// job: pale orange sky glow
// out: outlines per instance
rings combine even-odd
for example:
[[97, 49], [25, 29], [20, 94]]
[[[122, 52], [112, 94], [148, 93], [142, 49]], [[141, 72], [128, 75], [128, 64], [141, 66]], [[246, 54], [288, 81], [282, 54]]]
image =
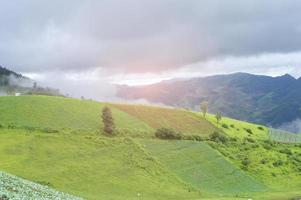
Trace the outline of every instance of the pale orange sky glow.
[[[301, 67], [300, 13], [301, 5], [297, 0], [287, 1], [258, 1], [243, 1], [231, 0], [227, 1], [209, 0], [200, 1], [196, 0], [126, 0], [122, 1], [96, 0], [79, 1], [69, 0], [54, 0], [49, 2], [32, 0], [17, 0], [18, 4], [13, 1], [1, 1], [0, 6], [0, 45], [0, 65], [24, 74], [35, 79], [40, 83], [66, 91], [71, 87], [85, 92], [86, 85], [94, 85], [94, 90], [107, 92], [108, 85], [116, 84], [143, 85], [175, 78], [187, 78], [237, 72], [245, 72], [275, 76], [288, 73], [296, 77], [301, 76]], [[82, 84], [73, 84], [77, 81]]]

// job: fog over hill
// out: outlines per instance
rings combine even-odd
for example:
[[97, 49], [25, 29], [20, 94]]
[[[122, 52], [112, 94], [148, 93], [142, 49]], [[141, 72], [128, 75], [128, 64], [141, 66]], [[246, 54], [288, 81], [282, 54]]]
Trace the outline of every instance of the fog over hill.
[[61, 96], [59, 90], [47, 87], [42, 87], [37, 84], [34, 80], [8, 69], [3, 67], [0, 64], [0, 96], [12, 95], [27, 94], [37, 94]]

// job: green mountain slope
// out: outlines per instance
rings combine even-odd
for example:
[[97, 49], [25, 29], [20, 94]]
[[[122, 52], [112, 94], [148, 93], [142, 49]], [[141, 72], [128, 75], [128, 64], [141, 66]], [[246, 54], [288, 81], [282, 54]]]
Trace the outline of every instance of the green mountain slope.
[[185, 181], [200, 189], [200, 190], [208, 193], [226, 195], [244, 195], [256, 192], [262, 192], [268, 189], [263, 184], [257, 181], [241, 171], [241, 170], [235, 167], [221, 155], [206, 144], [202, 142], [176, 141], [158, 141], [144, 140], [143, 143], [146, 149], [150, 150], [158, 159]]
[[[301, 156], [301, 149], [299, 144], [289, 144], [275, 143], [268, 140], [266, 127], [227, 118], [223, 118], [219, 125], [215, 123], [214, 116], [210, 115], [205, 119], [198, 113], [180, 110], [138, 105], [130, 105], [110, 104], [57, 97], [35, 96], [21, 96], [17, 97], [0, 97], [0, 171], [4, 171], [73, 195], [90, 199], [200, 199], [207, 198], [216, 200], [225, 198], [234, 199], [238, 196], [244, 199], [251, 197], [253, 199], [277, 199], [280, 195], [290, 198], [300, 195], [301, 176], [300, 172]], [[180, 140], [171, 142], [158, 139], [154, 136], [155, 130], [162, 126], [176, 129], [187, 135], [200, 135], [202, 141], [188, 141]], [[111, 108], [118, 132], [117, 137], [105, 137], [102, 132], [101, 109], [106, 105]], [[213, 131], [218, 131], [227, 138], [223, 141], [215, 140], [210, 137]]]
[[88, 199], [140, 199], [140, 195], [142, 199], [173, 199], [198, 198], [198, 193], [189, 192], [188, 186], [165, 168], [164, 166], [153, 160], [152, 156], [148, 154], [130, 139], [113, 139], [91, 136], [83, 136], [67, 134], [48, 134], [37, 132], [27, 132], [16, 130], [6, 134], [1, 131], [0, 138], [0, 169], [10, 173], [39, 183], [43, 183], [62, 191]]
[[[0, 124], [7, 126], [11, 125], [23, 128], [30, 127], [58, 129], [64, 128], [76, 130], [77, 129], [86, 129], [92, 131], [97, 131], [101, 130], [103, 125], [101, 119], [101, 110], [105, 104], [91, 101], [85, 101], [60, 97], [38, 96], [22, 96], [16, 97], [10, 96], [0, 97]], [[116, 125], [120, 131], [128, 131], [137, 134], [152, 131], [153, 129], [143, 122], [117, 109], [112, 108], [113, 113]]]

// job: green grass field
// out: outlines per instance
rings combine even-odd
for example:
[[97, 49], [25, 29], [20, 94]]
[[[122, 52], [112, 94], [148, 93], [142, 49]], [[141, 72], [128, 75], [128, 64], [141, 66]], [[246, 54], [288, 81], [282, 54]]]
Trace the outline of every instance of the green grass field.
[[[213, 115], [208, 114], [206, 120], [198, 113], [180, 110], [138, 105], [109, 104], [58, 97], [34, 96], [20, 96], [18, 97], [0, 97], [0, 170], [50, 187], [63, 192], [88, 199], [185, 199], [189, 200], [204, 199], [220, 200], [231, 199], [265, 199], [269, 200], [288, 199], [301, 195], [301, 146], [297, 144], [285, 144], [268, 141], [268, 128], [261, 126], [224, 117], [218, 125]], [[161, 127], [167, 127], [176, 129], [186, 135], [196, 135], [205, 136], [202, 142], [181, 140], [175, 141], [167, 141], [156, 139], [154, 135], [155, 130]], [[114, 119], [119, 134], [114, 137], [105, 137], [102, 132], [101, 110], [105, 104], [112, 109]], [[219, 131], [225, 134], [229, 140], [223, 142], [212, 141], [207, 138], [213, 131]]]
[[184, 180], [200, 190], [208, 193], [215, 194], [237, 196], [241, 195], [247, 197], [253, 193], [266, 191], [267, 189], [264, 185], [246, 174], [234, 166], [221, 155], [205, 143], [203, 142], [181, 141], [168, 141], [146, 140], [141, 141], [145, 146], [145, 148], [149, 150], [163, 163], [172, 171]]
[[[225, 117], [222, 117], [222, 120], [221, 120], [218, 125], [216, 120], [215, 115], [209, 114], [206, 115], [207, 120], [211, 122], [212, 124], [221, 129], [227, 134], [230, 136], [239, 138], [250, 137], [254, 138], [255, 139], [264, 140], [268, 139], [268, 128], [264, 126], [250, 123], [229, 118]], [[200, 113], [196, 113], [196, 115], [203, 119], [203, 117]], [[223, 128], [224, 123], [228, 128]]]
[[[92, 101], [85, 101], [74, 99], [60, 97], [38, 96], [22, 96], [16, 97], [12, 96], [0, 97], [0, 124], [6, 127], [11, 125], [23, 128], [48, 128], [60, 130], [64, 128], [67, 129], [77, 130], [79, 129], [93, 131], [97, 131], [101, 130], [103, 125], [101, 119], [101, 110], [105, 104]], [[128, 132], [134, 134], [140, 134], [144, 135], [154, 131], [150, 126], [138, 119], [129, 115], [126, 113], [112, 107], [112, 111], [116, 125], [121, 132]]]
[[152, 156], [145, 152], [136, 144], [130, 139], [112, 139], [99, 137], [75, 135], [64, 133], [48, 134], [37, 132], [26, 132], [18, 130], [9, 131], [1, 130], [0, 139], [0, 170], [40, 183], [45, 184], [58, 190], [81, 197], [89, 199], [140, 199], [140, 195], [142, 199], [173, 199], [198, 198], [197, 192], [189, 192], [189, 188], [185, 183], [181, 181], [163, 165], [153, 160]]

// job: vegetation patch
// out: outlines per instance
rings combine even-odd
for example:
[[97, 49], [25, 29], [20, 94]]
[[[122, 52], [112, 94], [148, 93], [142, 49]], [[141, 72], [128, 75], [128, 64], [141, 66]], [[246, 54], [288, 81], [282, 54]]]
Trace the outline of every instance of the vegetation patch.
[[178, 132], [173, 129], [167, 128], [159, 128], [155, 133], [155, 135], [157, 138], [169, 140], [180, 140], [184, 137], [183, 136], [180, 132]]
[[0, 133], [0, 169], [35, 182], [50, 184], [55, 189], [88, 199], [118, 199], [126, 200], [141, 198], [149, 200], [154, 199], [196, 199], [200, 197], [197, 192], [189, 191], [189, 186], [182, 181], [162, 164], [155, 159], [145, 150], [143, 146], [129, 138], [116, 138], [102, 137], [93, 134], [87, 135], [66, 133], [62, 132], [54, 134], [46, 134], [42, 132], [30, 132], [14, 129], [9, 132], [5, 131]]
[[148, 150], [172, 171], [176, 174], [183, 180], [199, 190], [206, 193], [225, 195], [238, 195], [243, 196], [249, 193], [256, 192], [262, 192], [267, 189], [264, 185], [254, 179], [233, 165], [220, 154], [205, 143], [203, 142], [183, 141], [141, 140], [147, 150]]
[[207, 143], [220, 152], [243, 170], [247, 172], [271, 188], [285, 190], [295, 190], [297, 191], [301, 182], [301, 174], [299, 170], [299, 160], [301, 160], [301, 148], [292, 144], [275, 143], [275, 142], [267, 140], [263, 141], [248, 137], [241, 139], [239, 138], [235, 140], [231, 138], [225, 143], [217, 142], [213, 140]]
[[174, 109], [170, 109], [150, 106], [136, 105], [114, 104], [113, 106], [131, 115], [144, 122], [153, 128], [156, 129], [163, 127], [172, 128], [186, 135], [202, 135], [207, 136], [215, 131], [217, 129], [211, 123], [204, 119], [197, 118], [193, 113], [187, 111]]
[[20, 199], [50, 199], [48, 200], [53, 199], [76, 200], [81, 200], [81, 198], [77, 197], [57, 191], [46, 186], [40, 185], [18, 177], [2, 172], [0, 172], [0, 198], [1, 200]]

